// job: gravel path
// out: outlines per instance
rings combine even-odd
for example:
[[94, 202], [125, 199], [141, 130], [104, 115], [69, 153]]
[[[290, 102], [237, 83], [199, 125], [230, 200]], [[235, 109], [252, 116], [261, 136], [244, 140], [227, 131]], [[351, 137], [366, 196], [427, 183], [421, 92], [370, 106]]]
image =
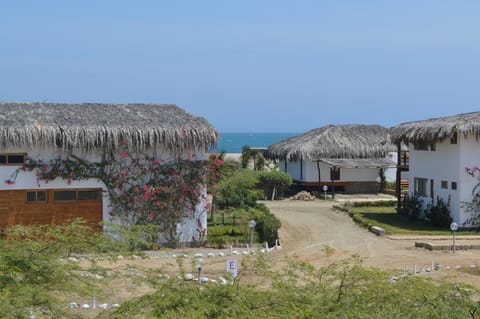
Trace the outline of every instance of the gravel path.
[[[307, 201], [282, 200], [280, 201], [264, 201], [270, 211], [281, 220], [282, 226], [280, 233], [282, 252], [299, 260], [305, 261], [317, 266], [348, 258], [356, 253], [363, 258], [365, 265], [383, 269], [413, 269], [415, 264], [419, 268], [430, 268], [432, 263], [438, 263], [455, 270], [460, 265], [464, 269], [480, 263], [480, 250], [457, 251], [454, 255], [451, 251], [431, 251], [421, 248], [415, 248], [415, 241], [420, 238], [396, 236], [393, 240], [387, 237], [379, 237], [356, 225], [347, 214], [333, 209], [332, 202], [318, 201]], [[471, 276], [462, 271], [453, 275], [461, 280], [480, 286], [480, 276]], [[467, 242], [480, 244], [480, 240], [476, 238]], [[430, 272], [428, 276], [433, 276], [434, 272]], [[431, 236], [428, 240], [434, 240]], [[457, 241], [459, 245], [463, 241]]]

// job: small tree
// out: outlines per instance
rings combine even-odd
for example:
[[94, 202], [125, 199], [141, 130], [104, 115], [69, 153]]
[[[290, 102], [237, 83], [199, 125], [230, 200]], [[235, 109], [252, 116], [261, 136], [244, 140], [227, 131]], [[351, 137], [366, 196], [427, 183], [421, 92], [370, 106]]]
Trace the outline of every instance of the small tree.
[[263, 197], [263, 192], [258, 190], [255, 188], [258, 182], [258, 179], [253, 171], [242, 169], [232, 176], [227, 178], [218, 183], [217, 190], [218, 202], [221, 209], [232, 207], [237, 208], [250, 207], [254, 207], [257, 200]]
[[263, 171], [258, 173], [259, 185], [264, 191], [265, 193], [270, 195], [271, 200], [273, 200], [277, 197], [283, 196], [283, 192], [291, 186], [292, 182], [292, 178], [287, 173], [278, 171]]

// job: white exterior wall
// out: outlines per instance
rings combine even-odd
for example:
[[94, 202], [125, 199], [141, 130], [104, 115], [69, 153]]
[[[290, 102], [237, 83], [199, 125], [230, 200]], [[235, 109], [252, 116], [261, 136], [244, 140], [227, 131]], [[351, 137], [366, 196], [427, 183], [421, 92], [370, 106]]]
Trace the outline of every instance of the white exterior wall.
[[[103, 189], [102, 212], [102, 221], [107, 222], [112, 221], [109, 214], [110, 208], [110, 201], [104, 183], [96, 179], [91, 179], [78, 181], [72, 180], [70, 184], [65, 180], [58, 178], [47, 183], [43, 180], [37, 181], [35, 171], [20, 171], [17, 176], [14, 184], [8, 184], [4, 181], [11, 179], [13, 174], [20, 166], [0, 166], [0, 190], [16, 190], [57, 189], [99, 188]], [[206, 229], [207, 225], [207, 218], [206, 199], [202, 198], [200, 202], [196, 207], [195, 212], [192, 219], [186, 219], [178, 225], [178, 233], [181, 234], [180, 241], [191, 241], [192, 237], [196, 235], [199, 224]], [[17, 148], [11, 148], [9, 149], [3, 149], [1, 153], [27, 153], [27, 156], [36, 160], [41, 160], [45, 162], [55, 159], [63, 155], [65, 157], [64, 153], [59, 150], [49, 149], [36, 149], [27, 151]], [[72, 152], [79, 157], [88, 161], [101, 161], [101, 152], [88, 154], [76, 153]], [[173, 158], [169, 153], [154, 154], [161, 160], [167, 160]], [[205, 159], [205, 154], [196, 153], [195, 159]], [[204, 193], [206, 198], [206, 187]]]
[[469, 135], [467, 138], [463, 138], [463, 136], [459, 135], [458, 140], [460, 147], [458, 174], [459, 176], [458, 181], [458, 203], [455, 203], [459, 209], [461, 218], [460, 221], [461, 226], [471, 215], [471, 213], [467, 212], [466, 213], [464, 208], [460, 207], [462, 202], [471, 202], [473, 198], [472, 192], [474, 187], [480, 182], [480, 180], [471, 176], [465, 172], [465, 168], [471, 168], [475, 166], [480, 167], [480, 143], [473, 135]]
[[[436, 143], [436, 151], [426, 151], [414, 150], [413, 145], [410, 148], [409, 185], [409, 193], [414, 194], [415, 178], [423, 178], [428, 179], [427, 186], [427, 197], [421, 197], [424, 201], [424, 208], [426, 209], [428, 204], [432, 203], [430, 196], [430, 180], [434, 180], [434, 202], [437, 196], [441, 197], [446, 203], [450, 197], [450, 206], [452, 219], [461, 225], [466, 219], [464, 215], [460, 213], [460, 193], [462, 188], [460, 178], [463, 170], [460, 157], [461, 148], [465, 146], [466, 141], [459, 136], [457, 144], [450, 144], [450, 139], [447, 139], [440, 143]], [[448, 189], [441, 189], [441, 181], [448, 181]], [[452, 190], [452, 182], [457, 182], [457, 190]]]
[[[300, 160], [295, 161], [287, 161], [287, 173], [295, 180], [305, 182], [318, 182], [318, 173], [317, 162], [310, 160], [303, 160], [302, 165], [300, 164]], [[340, 168], [340, 181], [345, 182], [375, 182], [379, 176], [379, 168]], [[327, 163], [320, 162], [319, 164], [321, 176], [321, 182], [330, 182], [330, 167]], [[285, 161], [280, 161], [279, 167], [281, 171], [285, 171]], [[301, 167], [303, 171], [301, 176]]]

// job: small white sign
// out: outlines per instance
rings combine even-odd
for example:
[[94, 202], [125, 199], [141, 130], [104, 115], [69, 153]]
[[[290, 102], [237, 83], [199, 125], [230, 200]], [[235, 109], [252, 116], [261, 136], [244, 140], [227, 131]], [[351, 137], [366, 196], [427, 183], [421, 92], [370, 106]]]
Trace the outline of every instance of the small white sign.
[[232, 277], [235, 278], [237, 277], [238, 273], [238, 265], [237, 260], [227, 260], [226, 263], [226, 271], [230, 273], [231, 273]]

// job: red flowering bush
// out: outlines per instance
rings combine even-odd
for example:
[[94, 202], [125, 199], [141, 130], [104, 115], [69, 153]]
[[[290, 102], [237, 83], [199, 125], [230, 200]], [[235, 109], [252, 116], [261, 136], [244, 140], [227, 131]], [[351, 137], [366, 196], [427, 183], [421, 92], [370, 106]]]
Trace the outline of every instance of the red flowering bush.
[[[196, 206], [206, 198], [206, 184], [213, 186], [220, 175], [220, 168], [224, 162], [211, 155], [207, 160], [194, 160], [192, 155], [187, 160], [181, 159], [162, 161], [146, 155], [134, 157], [123, 149], [118, 157], [113, 155], [101, 162], [89, 162], [73, 155], [65, 159], [59, 158], [48, 162], [36, 161], [30, 158], [20, 170], [35, 171], [37, 180], [47, 182], [59, 177], [69, 181], [93, 178], [99, 179], [105, 184], [111, 205], [110, 215], [126, 224], [137, 225], [153, 224], [159, 226], [159, 230], [165, 234], [170, 241], [176, 240], [177, 225], [183, 218], [193, 218]], [[12, 184], [19, 172], [18, 169], [6, 183]], [[197, 229], [198, 234], [204, 233], [205, 229]]]

